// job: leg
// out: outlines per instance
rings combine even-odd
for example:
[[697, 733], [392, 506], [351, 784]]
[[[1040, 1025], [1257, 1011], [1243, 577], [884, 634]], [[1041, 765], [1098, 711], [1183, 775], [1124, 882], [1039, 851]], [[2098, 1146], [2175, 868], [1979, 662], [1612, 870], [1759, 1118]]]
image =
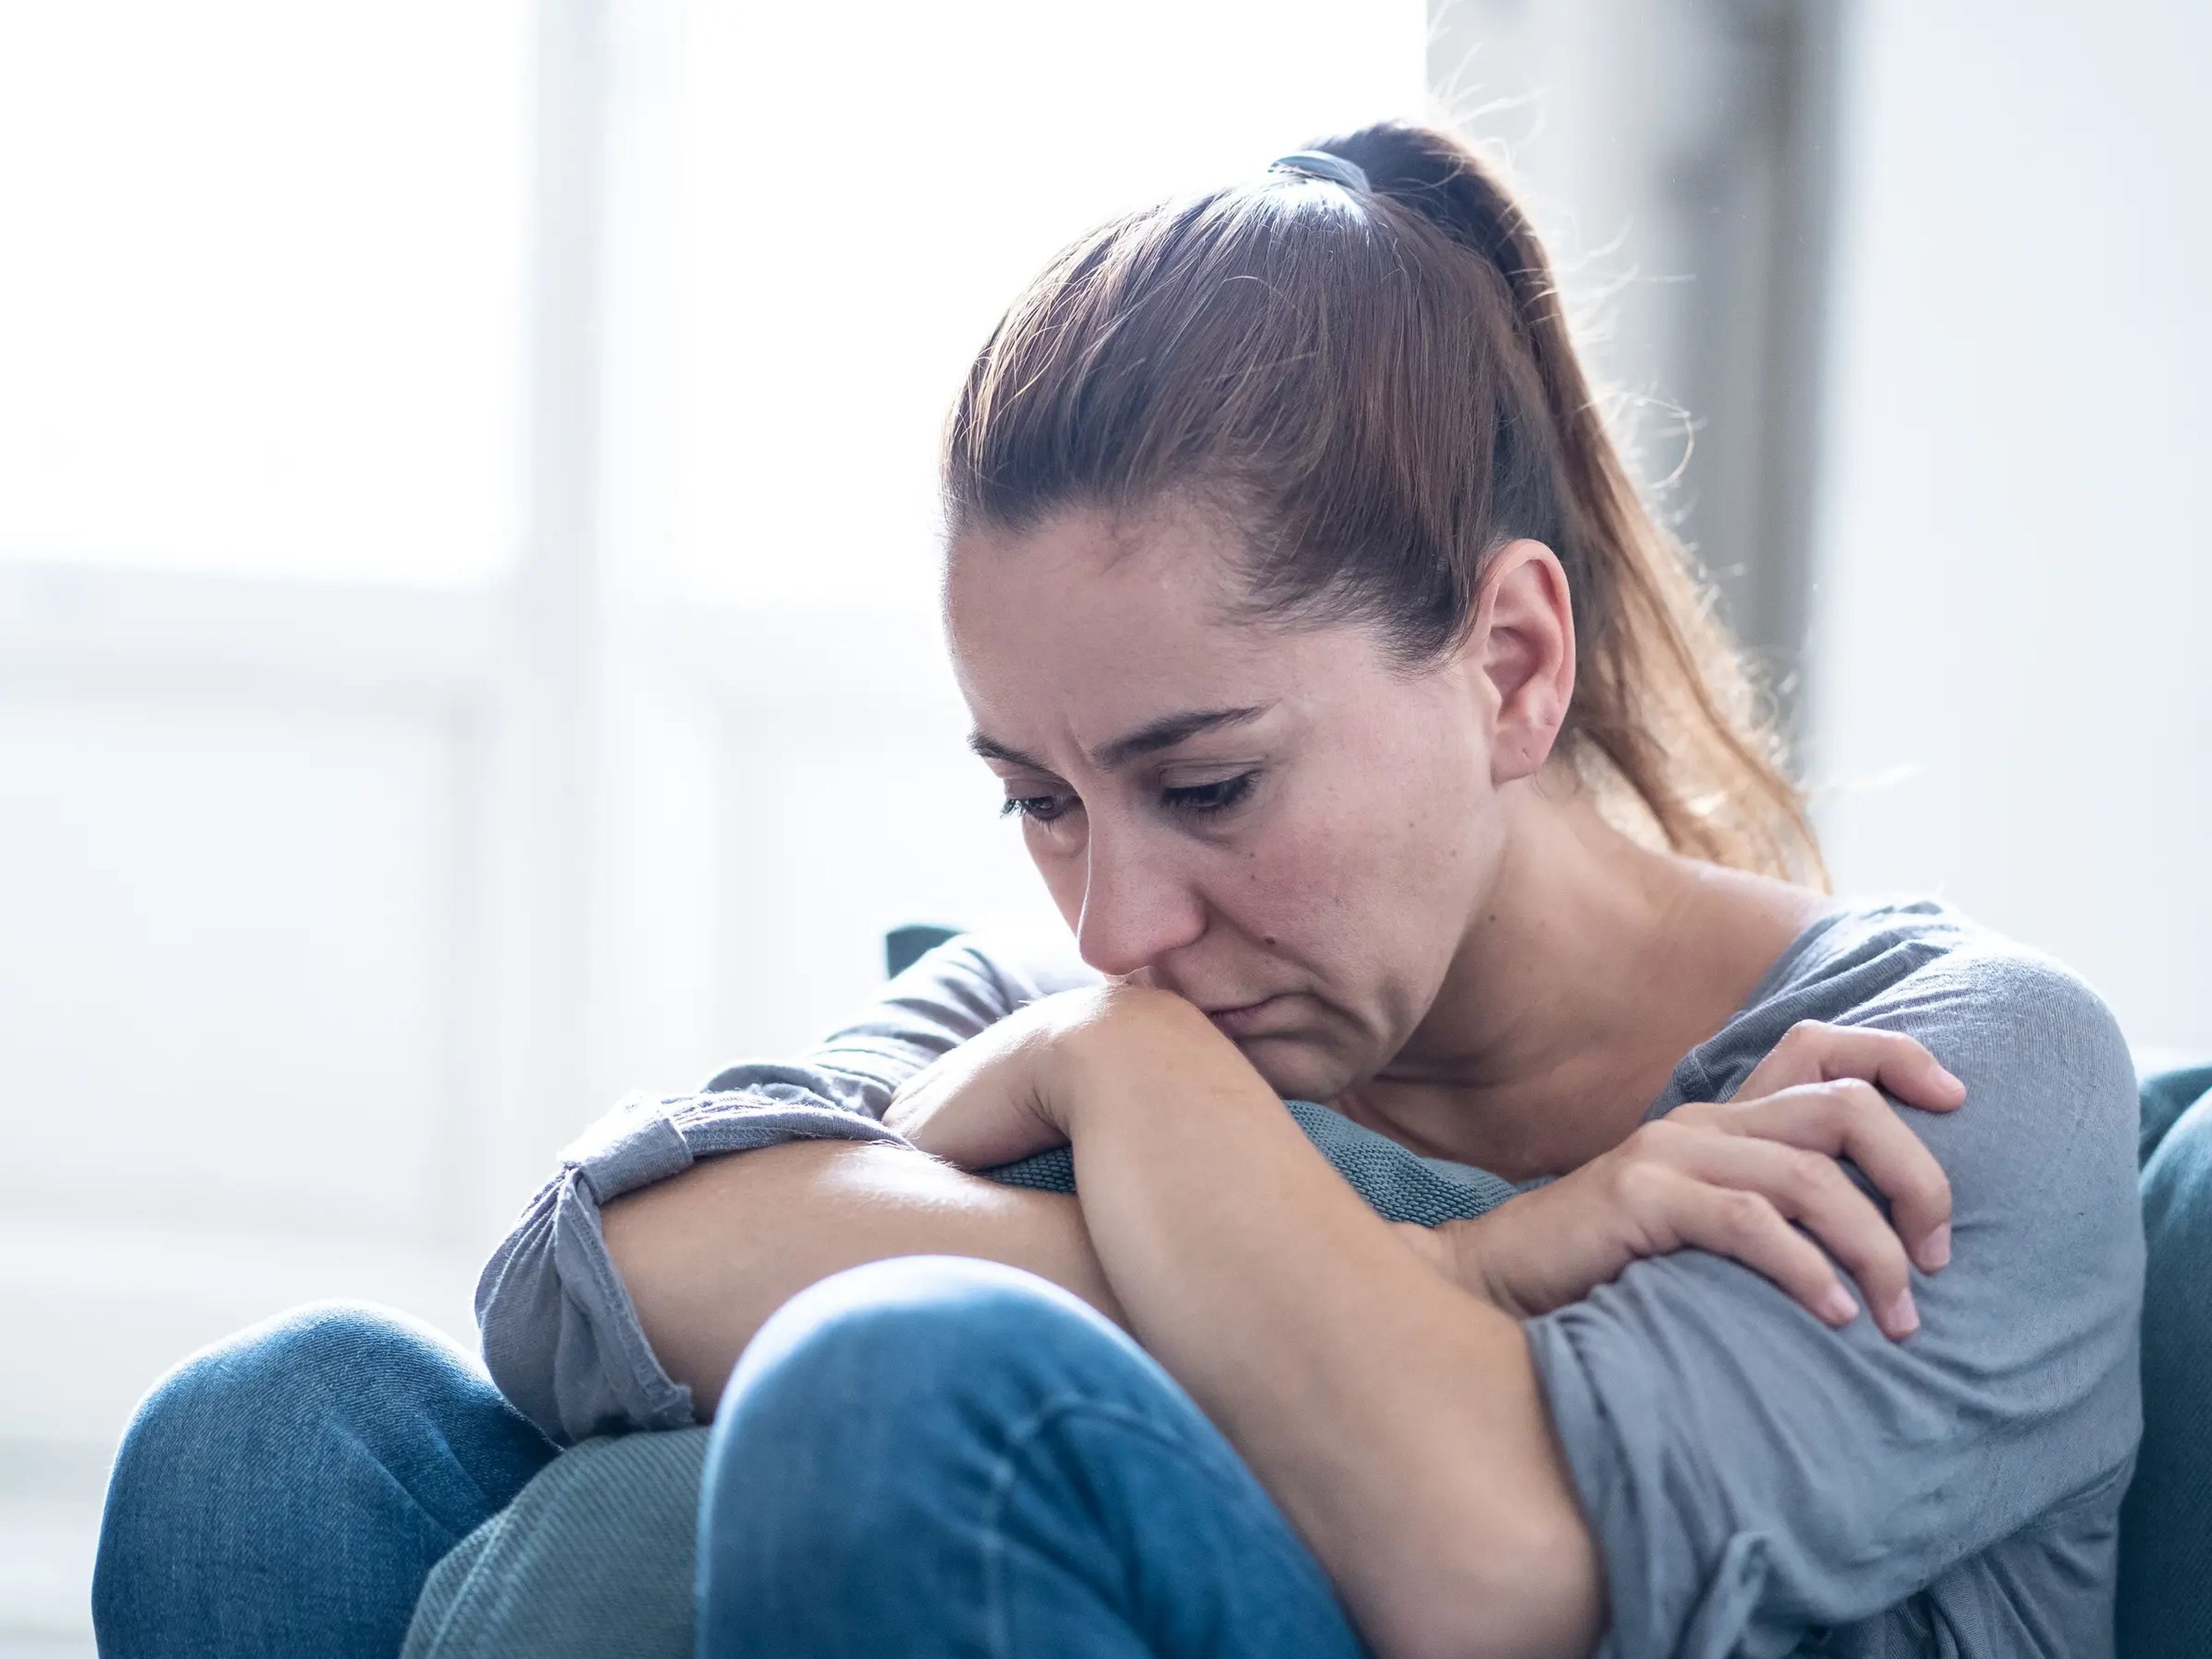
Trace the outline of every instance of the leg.
[[457, 1541], [506, 1504], [555, 1450], [501, 1395], [469, 1358], [432, 1331], [378, 1309], [329, 1304], [299, 1310], [242, 1333], [189, 1359], [154, 1388], [128, 1429], [110, 1481], [95, 1568], [93, 1611], [101, 1652], [127, 1659], [265, 1659], [313, 1653], [328, 1659], [392, 1659], [400, 1651], [415, 1600], [431, 1568]]
[[1073, 1297], [1020, 1270], [959, 1257], [910, 1257], [860, 1267], [822, 1281], [775, 1314], [747, 1351], [722, 1401], [702, 1494], [700, 1650], [702, 1656], [1052, 1656], [1058, 1659], [1352, 1659], [1363, 1651], [1319, 1565], [1232, 1449], [1172, 1380], [1128, 1338]]

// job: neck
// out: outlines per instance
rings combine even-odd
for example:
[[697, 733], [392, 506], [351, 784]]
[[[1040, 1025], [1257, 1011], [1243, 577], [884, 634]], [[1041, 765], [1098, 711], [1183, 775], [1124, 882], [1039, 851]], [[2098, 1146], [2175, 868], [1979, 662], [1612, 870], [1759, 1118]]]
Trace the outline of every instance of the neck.
[[1341, 1109], [1419, 1152], [1474, 1164], [1514, 1180], [1565, 1172], [1618, 1144], [1636, 1127], [1686, 1052], [1714, 1033], [1738, 1009], [1775, 958], [1826, 903], [1810, 890], [1646, 848], [1606, 823], [1584, 793], [1534, 779], [1509, 801], [1507, 843], [1487, 899], [1470, 922], [1431, 1012], [1387, 1067], [1337, 1102]]

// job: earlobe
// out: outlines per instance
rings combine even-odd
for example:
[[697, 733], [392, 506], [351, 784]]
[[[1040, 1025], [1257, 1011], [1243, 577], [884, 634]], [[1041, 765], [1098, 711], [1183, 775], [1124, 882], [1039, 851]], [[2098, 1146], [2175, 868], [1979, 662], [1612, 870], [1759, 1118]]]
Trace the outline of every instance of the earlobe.
[[1492, 782], [1500, 785], [1536, 773], [1552, 753], [1572, 696], [1576, 665], [1572, 601], [1564, 568], [1553, 551], [1540, 542], [1525, 539], [1509, 544], [1494, 554], [1479, 592], [1476, 624], [1468, 641], [1495, 696], [1492, 751]]

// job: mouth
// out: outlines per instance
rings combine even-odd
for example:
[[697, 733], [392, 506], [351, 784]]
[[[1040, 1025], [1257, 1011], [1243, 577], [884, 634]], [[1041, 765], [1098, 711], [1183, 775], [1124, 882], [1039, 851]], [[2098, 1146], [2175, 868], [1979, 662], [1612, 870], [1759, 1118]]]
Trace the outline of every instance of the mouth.
[[1289, 998], [1278, 994], [1249, 1004], [1204, 1010], [1210, 1020], [1226, 1036], [1235, 1040], [1268, 1035], [1267, 1027], [1279, 1023], [1279, 1016]]

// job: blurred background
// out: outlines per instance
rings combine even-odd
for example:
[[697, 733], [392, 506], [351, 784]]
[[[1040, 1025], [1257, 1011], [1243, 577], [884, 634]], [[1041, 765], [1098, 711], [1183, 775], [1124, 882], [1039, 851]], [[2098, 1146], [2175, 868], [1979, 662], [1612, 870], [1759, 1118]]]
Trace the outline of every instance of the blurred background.
[[735, 1056], [793, 1048], [872, 989], [890, 925], [1049, 918], [963, 730], [933, 623], [933, 441], [952, 386], [1000, 307], [1054, 248], [1117, 209], [1248, 173], [1312, 137], [1390, 114], [1449, 119], [1507, 158], [1548, 233], [1644, 475], [1684, 527], [1777, 686], [1843, 890], [1931, 889], [2081, 969], [2141, 1044], [2212, 1042], [2212, 570], [2202, 495], [2212, 442], [2209, 12], [2169, 0], [1146, 0], [810, 5], [720, 0], [0, 0], [0, 1655], [88, 1654], [84, 1596], [105, 1465], [136, 1396], [186, 1350], [301, 1299], [362, 1295], [407, 1307], [468, 1340], [475, 1268], [574, 1129], [628, 1089], [683, 1090]]

